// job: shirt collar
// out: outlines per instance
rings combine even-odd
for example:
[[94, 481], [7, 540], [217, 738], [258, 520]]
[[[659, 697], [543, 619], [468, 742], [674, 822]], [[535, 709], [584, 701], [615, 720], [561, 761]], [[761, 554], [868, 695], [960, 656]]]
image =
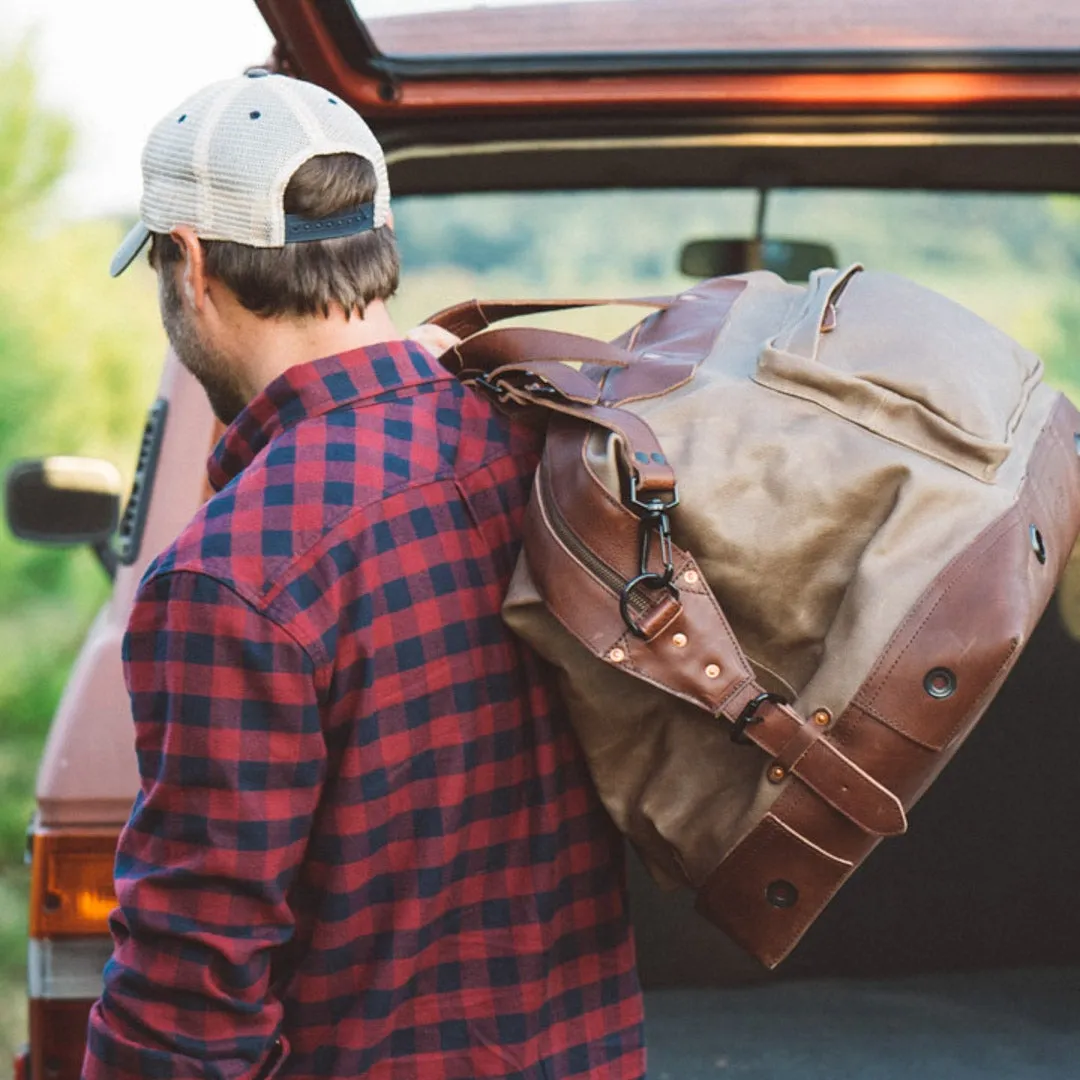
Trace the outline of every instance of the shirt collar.
[[392, 341], [350, 351], [294, 366], [279, 376], [254, 398], [225, 431], [208, 462], [208, 477], [214, 489], [218, 491], [243, 470], [274, 437], [302, 421], [385, 393], [453, 377], [420, 346], [410, 341]]

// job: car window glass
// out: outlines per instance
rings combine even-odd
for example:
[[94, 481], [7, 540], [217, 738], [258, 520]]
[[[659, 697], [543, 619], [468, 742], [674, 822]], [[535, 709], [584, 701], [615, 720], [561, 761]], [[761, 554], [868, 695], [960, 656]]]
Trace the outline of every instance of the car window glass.
[[[753, 191], [624, 191], [481, 194], [401, 197], [395, 201], [396, 230], [402, 246], [405, 277], [394, 309], [402, 322], [410, 325], [447, 304], [472, 297], [645, 295], [684, 289], [692, 282], [678, 271], [679, 253], [687, 240], [753, 236], [757, 198]], [[855, 261], [908, 276], [967, 305], [1045, 357], [1050, 379], [1080, 400], [1080, 197], [916, 192], [784, 190], [771, 193], [766, 222], [767, 237], [832, 244], [842, 265]], [[559, 314], [536, 320], [610, 337], [641, 316], [632, 309]]]

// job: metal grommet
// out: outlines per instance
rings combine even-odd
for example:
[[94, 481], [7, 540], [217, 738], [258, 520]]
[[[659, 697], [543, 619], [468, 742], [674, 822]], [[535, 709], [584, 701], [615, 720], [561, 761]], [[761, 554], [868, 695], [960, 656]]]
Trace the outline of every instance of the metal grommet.
[[767, 901], [771, 906], [780, 909], [787, 909], [793, 907], [798, 901], [798, 890], [792, 883], [785, 880], [776, 880], [768, 884], [765, 894]]
[[715, 679], [719, 677], [721, 670], [717, 664], [713, 663], [706, 666], [705, 671], [706, 676], [710, 679]]
[[621, 648], [616, 647], [610, 650], [607, 657], [609, 661], [616, 664], [624, 662], [626, 658], [626, 652]]
[[1029, 532], [1031, 545], [1037, 559], [1040, 564], [1045, 564], [1047, 560], [1047, 549], [1041, 532], [1035, 524], [1031, 524]]
[[814, 724], [820, 727], [826, 727], [832, 722], [832, 713], [828, 710], [823, 708], [815, 711], [812, 715], [812, 720]]
[[779, 783], [785, 779], [787, 775], [787, 770], [779, 764], [775, 764], [769, 768], [767, 775], [769, 781], [774, 784]]
[[925, 692], [935, 699], [946, 699], [954, 693], [957, 687], [957, 677], [950, 669], [943, 667], [931, 669], [925, 676], [923, 682]]
[[688, 643], [688, 638], [686, 634], [680, 632], [673, 635], [672, 640], [672, 644], [677, 648], [685, 648]]
[[685, 571], [683, 578], [685, 583], [692, 586], [697, 584], [700, 579], [698, 572], [692, 569]]

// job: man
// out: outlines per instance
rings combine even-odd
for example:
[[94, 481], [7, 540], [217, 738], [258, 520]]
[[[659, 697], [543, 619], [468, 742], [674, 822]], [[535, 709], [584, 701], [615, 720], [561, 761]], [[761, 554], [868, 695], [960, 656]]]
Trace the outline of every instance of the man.
[[620, 843], [593, 790], [545, 667], [506, 630], [498, 612], [517, 554], [539, 439], [458, 383], [419, 345], [400, 339], [385, 305], [399, 279], [384, 158], [365, 122], [332, 94], [308, 83], [259, 72], [205, 88], [160, 122], [144, 150], [141, 221], [113, 260], [118, 274], [149, 240], [169, 340], [229, 427], [208, 466], [216, 494], [144, 577], [124, 645], [142, 785], [116, 857], [115, 949], [89, 1028], [84, 1077], [391, 1077], [640, 1078], [644, 1073], [641, 1002], [625, 900]]

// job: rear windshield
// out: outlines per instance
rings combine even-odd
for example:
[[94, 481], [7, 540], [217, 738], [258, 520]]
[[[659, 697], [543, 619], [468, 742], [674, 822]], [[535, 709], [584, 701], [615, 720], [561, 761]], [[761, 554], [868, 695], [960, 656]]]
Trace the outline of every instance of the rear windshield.
[[[754, 191], [713, 190], [557, 191], [397, 197], [394, 226], [402, 249], [403, 278], [394, 313], [402, 326], [414, 325], [439, 308], [466, 298], [658, 295], [687, 288], [694, 280], [679, 269], [685, 245], [719, 238], [753, 237], [761, 208]], [[857, 261], [872, 269], [894, 271], [940, 291], [979, 313], [1043, 356], [1052, 382], [1080, 400], [1080, 196], [992, 195], [961, 192], [904, 192], [865, 190], [773, 190], [762, 223], [766, 239], [828, 245], [838, 267]], [[623, 307], [536, 317], [531, 322], [612, 338], [642, 316], [639, 310]], [[639, 223], [633, 230], [623, 226], [632, 218]]]
[[732, 0], [540, 0], [350, 0], [382, 53], [395, 57], [567, 56], [674, 53], [712, 53], [738, 56], [782, 52], [1045, 52], [1049, 54], [1080, 50], [1080, 4], [1069, 0], [954, 0], [949, 4], [934, 0], [757, 0], [753, 3]]

